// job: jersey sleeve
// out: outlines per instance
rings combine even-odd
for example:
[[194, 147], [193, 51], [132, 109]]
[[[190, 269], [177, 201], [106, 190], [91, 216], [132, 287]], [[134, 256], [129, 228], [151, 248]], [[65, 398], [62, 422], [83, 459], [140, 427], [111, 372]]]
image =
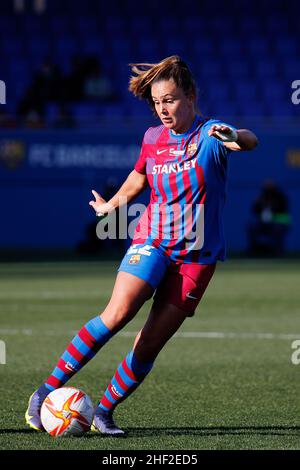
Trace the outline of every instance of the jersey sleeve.
[[144, 143], [143, 142], [141, 149], [139, 157], [134, 167], [134, 168], [138, 173], [142, 174], [146, 174], [146, 156]]
[[134, 168], [138, 173], [142, 174], [146, 174], [146, 151], [145, 136], [144, 136], [141, 148], [140, 154], [136, 163], [134, 167]]
[[217, 171], [224, 179], [227, 171], [228, 161], [229, 154], [233, 151], [225, 146], [223, 142], [216, 138], [207, 134], [212, 125], [225, 125], [230, 127], [235, 130], [238, 130], [230, 124], [224, 122], [219, 120], [210, 119], [205, 125], [204, 132], [204, 137], [206, 141], [207, 148], [208, 148], [212, 158]]
[[225, 146], [223, 142], [216, 138], [208, 135], [209, 129], [214, 125], [224, 125], [229, 127], [235, 130], [238, 130], [232, 125], [219, 120], [209, 120], [206, 124], [205, 129], [206, 139], [208, 139], [208, 142], [213, 154], [216, 163], [223, 165], [226, 160], [228, 156], [232, 151], [231, 149]]

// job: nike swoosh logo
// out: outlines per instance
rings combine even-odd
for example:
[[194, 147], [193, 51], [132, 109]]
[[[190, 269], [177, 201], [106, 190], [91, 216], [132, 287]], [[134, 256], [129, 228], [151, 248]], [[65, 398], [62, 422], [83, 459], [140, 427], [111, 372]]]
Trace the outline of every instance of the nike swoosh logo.
[[75, 369], [71, 367], [67, 364], [66, 363], [65, 368], [68, 370], [74, 372], [75, 370]]
[[161, 155], [160, 154], [165, 152], [169, 149], [164, 149], [162, 150], [157, 150], [157, 155]]
[[197, 300], [197, 297], [192, 296], [190, 293], [187, 293], [186, 296], [188, 298]]

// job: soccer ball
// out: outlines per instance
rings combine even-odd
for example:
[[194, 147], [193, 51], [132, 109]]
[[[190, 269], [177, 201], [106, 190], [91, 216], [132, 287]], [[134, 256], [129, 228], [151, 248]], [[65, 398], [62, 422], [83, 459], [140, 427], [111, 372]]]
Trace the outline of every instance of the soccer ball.
[[80, 436], [89, 430], [94, 416], [94, 409], [91, 401], [87, 394], [80, 390], [72, 387], [62, 387], [51, 392], [45, 399], [42, 405], [40, 414], [42, 423], [45, 429], [50, 435], [55, 437], [66, 436]]

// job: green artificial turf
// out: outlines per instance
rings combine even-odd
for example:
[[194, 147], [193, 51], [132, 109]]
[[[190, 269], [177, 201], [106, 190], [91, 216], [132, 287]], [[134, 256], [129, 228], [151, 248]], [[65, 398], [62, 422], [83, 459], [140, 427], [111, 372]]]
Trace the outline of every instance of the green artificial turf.
[[[34, 432], [25, 425], [24, 416], [29, 396], [50, 373], [75, 332], [105, 307], [113, 286], [117, 265], [109, 262], [73, 263], [25, 263], [0, 265], [0, 339], [5, 342], [7, 363], [0, 365], [1, 388], [0, 449], [127, 449], [169, 450], [211, 449], [300, 449], [300, 425], [299, 392], [300, 365], [294, 365], [291, 360], [293, 339], [300, 338], [300, 262], [294, 261], [239, 260], [221, 263], [194, 317], [186, 320], [176, 337], [172, 338], [158, 357], [152, 372], [138, 390], [115, 411], [116, 422], [128, 433], [125, 439], [110, 438], [88, 433], [81, 438], [70, 437], [55, 439], [45, 433]], [[135, 334], [143, 325], [151, 304], [149, 300], [132, 322], [106, 345], [91, 362], [70, 381], [70, 385], [83, 389], [96, 405], [119, 364], [132, 346]]]

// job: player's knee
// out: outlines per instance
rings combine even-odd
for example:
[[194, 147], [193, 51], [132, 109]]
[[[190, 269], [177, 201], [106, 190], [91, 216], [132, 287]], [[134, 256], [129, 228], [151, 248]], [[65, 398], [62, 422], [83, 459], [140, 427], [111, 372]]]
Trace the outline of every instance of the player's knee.
[[135, 312], [133, 312], [132, 307], [128, 304], [124, 303], [115, 306], [111, 308], [107, 311], [105, 313], [106, 318], [109, 323], [111, 328], [117, 328], [123, 326], [128, 321], [131, 319]]

